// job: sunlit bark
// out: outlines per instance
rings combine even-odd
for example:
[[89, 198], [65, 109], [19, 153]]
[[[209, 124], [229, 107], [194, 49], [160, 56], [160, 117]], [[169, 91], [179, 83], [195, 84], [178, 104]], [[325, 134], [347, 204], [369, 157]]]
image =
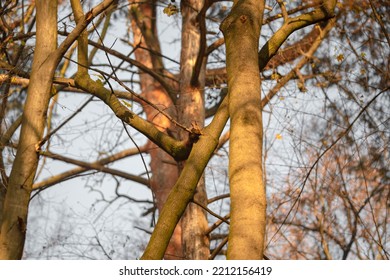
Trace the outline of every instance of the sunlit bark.
[[[132, 8], [132, 30], [135, 44], [139, 44], [147, 49], [139, 48], [135, 50], [135, 56], [138, 61], [158, 73], [162, 73], [163, 67], [161, 57], [152, 54], [148, 50], [153, 50], [159, 53], [160, 49], [159, 42], [157, 37], [155, 3], [144, 3]], [[161, 212], [168, 195], [176, 181], [178, 177], [178, 168], [175, 160], [169, 155], [154, 144], [149, 142], [149, 154], [151, 158], [150, 166], [152, 174], [151, 181], [151, 187], [155, 198], [158, 211]], [[176, 109], [170, 96], [153, 76], [146, 73], [140, 73], [140, 79], [141, 91], [146, 98], [151, 102], [158, 105], [160, 109], [168, 113], [175, 118], [177, 114]], [[169, 120], [153, 108], [147, 104], [142, 104], [148, 120], [153, 123], [163, 132], [175, 135], [175, 127]], [[178, 224], [165, 253], [164, 259], [183, 259], [181, 224]]]
[[28, 203], [32, 189], [32, 185], [36, 171], [38, 162], [37, 148], [44, 131], [46, 115], [51, 93], [53, 75], [56, 67], [55, 61], [48, 59], [49, 55], [57, 48], [57, 1], [37, 1], [37, 36], [31, 77], [24, 109], [22, 124], [18, 149], [9, 180], [3, 208], [3, 221], [1, 226], [0, 239], [0, 259], [20, 259], [22, 256], [27, 224]]
[[21, 130], [19, 138], [18, 148], [9, 178], [2, 213], [2, 221], [0, 235], [0, 259], [18, 259], [22, 257], [27, 225], [28, 208], [32, 186], [36, 172], [39, 158], [38, 152], [41, 148], [41, 141], [46, 122], [46, 116], [50, 98], [52, 94], [52, 83], [55, 70], [64, 54], [90, 22], [112, 4], [113, 0], [105, 0], [93, 8], [84, 16], [73, 30], [57, 49], [57, 1], [36, 1], [36, 41], [30, 81], [27, 93], [27, 97], [23, 111]]
[[265, 187], [263, 183], [262, 160], [262, 143], [263, 139], [260, 85], [260, 77], [258, 59], [259, 39], [264, 9], [264, 1], [252, 0], [236, 1], [229, 16], [220, 25], [225, 37], [227, 57], [227, 67], [229, 94], [229, 112], [231, 121], [229, 157], [229, 174], [231, 206], [231, 218], [227, 259], [262, 259], [265, 234], [266, 212], [266, 204]]
[[161, 213], [155, 229], [141, 259], [161, 259], [163, 256], [176, 225], [179, 221], [185, 210], [188, 204], [192, 199], [199, 181], [207, 164], [216, 148], [219, 142], [218, 140], [228, 119], [227, 96], [221, 105], [210, 125], [203, 129], [198, 141], [194, 145], [183, 169], [175, 185], [169, 195]]
[[[205, 113], [204, 95], [205, 73], [205, 59], [202, 55], [198, 58], [201, 48], [205, 48], [205, 41], [202, 40], [202, 35], [205, 39], [205, 30], [201, 30], [201, 26], [205, 19], [199, 16], [205, 1], [193, 0], [181, 1], [182, 27], [182, 31], [180, 69], [180, 93], [178, 101], [178, 112], [180, 121], [186, 126], [196, 129], [200, 129], [204, 127]], [[209, 239], [205, 232], [208, 226], [207, 217], [205, 211], [201, 208], [193, 203], [189, 203], [181, 221], [182, 226], [182, 230], [184, 257], [187, 259], [208, 259], [210, 253], [209, 244]], [[203, 205], [207, 205], [207, 196], [204, 176], [202, 176], [199, 182], [193, 199]], [[181, 134], [182, 139], [188, 139], [189, 135], [187, 131]], [[199, 63], [198, 69], [196, 69], [196, 63]]]

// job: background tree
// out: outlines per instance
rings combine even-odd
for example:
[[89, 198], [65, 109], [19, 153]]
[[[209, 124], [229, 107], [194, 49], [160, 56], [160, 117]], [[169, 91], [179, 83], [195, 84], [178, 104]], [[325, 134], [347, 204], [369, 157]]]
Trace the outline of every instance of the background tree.
[[[271, 236], [286, 244], [274, 251], [276, 258], [367, 259], [389, 259], [389, 254], [387, 242], [388, 238], [388, 187], [389, 182], [388, 171], [388, 117], [388, 84], [385, 82], [389, 66], [387, 56], [389, 45], [383, 30], [389, 29], [383, 23], [380, 14], [385, 15], [389, 9], [389, 5], [362, 1], [358, 7], [352, 2], [339, 2], [339, 16], [328, 42], [334, 54], [329, 57], [324, 50], [318, 52], [311, 66], [312, 70], [318, 76], [311, 82], [322, 87], [321, 91], [313, 92], [308, 88], [308, 92], [313, 98], [321, 100], [321, 107], [315, 112], [309, 108], [299, 107], [300, 123], [312, 123], [305, 129], [299, 131], [295, 125], [290, 126], [292, 115], [284, 119], [287, 132], [301, 148], [295, 149], [295, 168], [289, 171], [285, 183], [288, 187], [287, 196], [273, 196], [278, 202], [275, 206], [270, 223], [274, 223]], [[268, 246], [273, 246], [275, 240], [270, 240]], [[290, 211], [294, 207], [287, 219], [285, 214]], [[291, 196], [300, 199], [291, 201]], [[331, 37], [341, 41], [331, 41]], [[351, 34], [345, 30], [354, 30]], [[382, 65], [378, 69], [373, 65]], [[297, 185], [303, 189], [297, 190]], [[278, 254], [283, 251], [283, 256]]]
[[[2, 103], [1, 166], [2, 183], [0, 206], [5, 202], [0, 218], [10, 216], [4, 226], [15, 225], [20, 237], [14, 254], [2, 258], [19, 258], [22, 252], [28, 203], [31, 198], [27, 240], [34, 240], [34, 225], [46, 224], [50, 217], [40, 218], [36, 215], [55, 185], [83, 175], [85, 187], [92, 191], [91, 200], [95, 201], [86, 218], [89, 230], [70, 226], [67, 235], [59, 236], [58, 244], [65, 244], [75, 236], [92, 236], [91, 241], [78, 244], [76, 258], [119, 258], [120, 246], [130, 246], [129, 231], [153, 233], [148, 246], [137, 238], [143, 258], [208, 259], [224, 253], [229, 231], [228, 258], [262, 258], [264, 253], [272, 258], [388, 258], [388, 200], [386, 159], [388, 86], [388, 37], [385, 17], [389, 5], [378, 1], [340, 1], [334, 13], [335, 1], [236, 1], [230, 11], [231, 3], [188, 0], [179, 4], [150, 1], [139, 3], [122, 1], [86, 2], [72, 1], [72, 10], [64, 2], [60, 7], [58, 34], [62, 37], [60, 46], [52, 51], [62, 59], [56, 61], [54, 77], [41, 71], [50, 82], [53, 104], [41, 112], [48, 113], [45, 135], [35, 140], [33, 154], [40, 154], [41, 167], [27, 190], [22, 213], [12, 214], [8, 200], [17, 188], [11, 187], [12, 169], [19, 170], [12, 153], [18, 154], [23, 136], [18, 134], [20, 107], [10, 105], [26, 103], [23, 89], [33, 87], [33, 77], [29, 69], [29, 51], [38, 48], [38, 10], [33, 3], [7, 1], [1, 8], [2, 45], [1, 74], [3, 93]], [[47, 257], [48, 247], [58, 257], [65, 253], [50, 236], [42, 249], [27, 243], [25, 257]], [[176, 32], [182, 43], [167, 45], [164, 24], [171, 34]], [[76, 138], [81, 138], [91, 146], [76, 153]], [[134, 161], [119, 161], [134, 155], [142, 155], [139, 166], [134, 166]], [[132, 221], [124, 228], [106, 217]], [[56, 166], [58, 161], [79, 166], [61, 173], [67, 166]], [[86, 94], [90, 97], [71, 106], [68, 102]], [[1, 229], [2, 247], [10, 240]], [[226, 154], [229, 154], [229, 185], [227, 179]], [[72, 113], [65, 117], [61, 109], [71, 108]], [[106, 238], [113, 228], [117, 239]], [[265, 186], [267, 186], [268, 212], [266, 216]], [[156, 209], [160, 219], [155, 227], [154, 216]], [[146, 216], [144, 224], [133, 218]], [[78, 127], [83, 131], [73, 138]], [[180, 44], [180, 52], [171, 52]], [[60, 214], [65, 223], [69, 216]], [[41, 256], [27, 251], [41, 251]], [[226, 54], [222, 47], [226, 39]], [[230, 113], [230, 124], [225, 126]], [[122, 253], [127, 258], [135, 255]], [[337, 169], [333, 164], [337, 158]], [[105, 11], [100, 17], [98, 11]]]

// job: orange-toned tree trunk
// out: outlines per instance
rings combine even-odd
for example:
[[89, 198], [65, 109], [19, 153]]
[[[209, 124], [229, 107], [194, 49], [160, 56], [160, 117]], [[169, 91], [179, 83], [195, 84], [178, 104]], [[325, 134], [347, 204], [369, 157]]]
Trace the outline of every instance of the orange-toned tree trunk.
[[[200, 60], [201, 66], [194, 77], [193, 73], [201, 44], [199, 20], [197, 18], [198, 14], [203, 7], [203, 1], [182, 1], [181, 13], [183, 18], [182, 33], [182, 46], [180, 66], [180, 84], [174, 84], [173, 88], [178, 91], [178, 106], [176, 107], [171, 97], [155, 79], [147, 74], [140, 73], [141, 90], [144, 97], [175, 118], [179, 119], [181, 124], [189, 128], [194, 126], [202, 128], [204, 123], [204, 84], [205, 64], [202, 56]], [[205, 211], [194, 204], [190, 204], [181, 222], [177, 225], [164, 257], [166, 259], [207, 259], [209, 255], [209, 240], [205, 233], [208, 224]], [[162, 74], [164, 68], [161, 58], [149, 51], [160, 52], [160, 48], [155, 25], [156, 18], [155, 11], [155, 3], [144, 3], [132, 8], [132, 26], [135, 43], [141, 42], [142, 48], [136, 49], [135, 54], [137, 60], [157, 73]], [[176, 163], [174, 159], [164, 152], [156, 148], [155, 144], [150, 144], [152, 148], [149, 153], [151, 157], [150, 165], [152, 173], [151, 186], [155, 197], [158, 210], [161, 211], [167, 197], [181, 170]], [[152, 122], [163, 131], [175, 134], [175, 128], [171, 122], [148, 104], [143, 104], [148, 120]], [[194, 199], [203, 205], [207, 205], [207, 197], [204, 182], [204, 178], [200, 182]], [[188, 131], [182, 131], [178, 136], [184, 140], [189, 140]]]
[[[163, 65], [160, 57], [151, 53], [148, 49], [159, 52], [160, 48], [157, 36], [155, 23], [156, 19], [155, 10], [155, 3], [146, 2], [142, 4], [132, 7], [132, 30], [134, 38], [134, 43], [141, 43], [142, 48], [136, 49], [135, 53], [136, 59], [150, 69], [157, 72], [162, 73]], [[157, 209], [160, 212], [172, 187], [175, 183], [178, 177], [178, 167], [176, 161], [169, 155], [151, 142], [149, 142], [149, 154], [151, 159], [150, 166], [152, 175], [151, 178], [151, 187], [155, 198]], [[142, 95], [150, 102], [157, 105], [160, 109], [167, 113], [175, 119], [177, 114], [173, 101], [169, 95], [159, 83], [147, 73], [140, 73], [140, 82]], [[144, 102], [143, 107], [147, 117], [147, 120], [155, 124], [161, 131], [175, 134], [174, 125], [165, 117], [155, 109]], [[181, 231], [181, 225], [178, 224], [167, 249], [164, 258], [167, 259], [183, 259]]]

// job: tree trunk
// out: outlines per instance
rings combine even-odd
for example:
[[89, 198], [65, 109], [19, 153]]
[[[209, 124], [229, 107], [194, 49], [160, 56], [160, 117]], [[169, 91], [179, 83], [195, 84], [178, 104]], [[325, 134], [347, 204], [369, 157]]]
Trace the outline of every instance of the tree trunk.
[[228, 119], [227, 97], [225, 97], [212, 121], [202, 132], [197, 142], [193, 146], [191, 152], [181, 173], [177, 181], [169, 195], [160, 215], [158, 222], [141, 259], [157, 260], [162, 258], [167, 247], [174, 230], [174, 226], [178, 223], [184, 212], [188, 204], [192, 199], [199, 181], [203, 173], [205, 168], [216, 148], [219, 142], [218, 140]]
[[22, 257], [26, 231], [28, 207], [32, 186], [38, 163], [38, 155], [36, 150], [42, 137], [45, 126], [46, 114], [50, 98], [53, 77], [56, 66], [55, 61], [48, 59], [49, 55], [56, 50], [57, 42], [57, 0], [48, 1], [36, 0], [37, 20], [36, 26], [37, 31], [36, 38], [36, 44], [29, 87], [28, 88], [27, 97], [23, 113], [23, 117], [17, 152], [10, 176], [3, 208], [3, 218], [0, 235], [0, 259], [19, 259]]
[[[187, 127], [193, 127], [197, 129], [203, 128], [205, 117], [204, 91], [205, 79], [205, 60], [203, 55], [198, 56], [201, 48], [206, 46], [201, 46], [201, 43], [205, 44], [201, 37], [206, 35], [200, 31], [200, 26], [205, 19], [198, 16], [204, 5], [204, 0], [183, 0], [181, 3], [182, 25], [181, 55], [180, 66], [180, 94], [178, 102], [178, 113], [180, 122]], [[206, 213], [202, 208], [193, 203], [189, 203], [181, 221], [182, 227], [182, 240], [185, 259], [208, 259], [210, 254], [209, 239], [205, 233], [208, 227], [208, 223]], [[204, 175], [199, 182], [193, 200], [207, 207], [207, 196]], [[188, 132], [184, 131], [181, 135], [181, 140], [188, 140]], [[196, 63], [200, 63], [199, 69], [196, 69]]]
[[258, 45], [264, 8], [264, 1], [258, 0], [236, 0], [230, 14], [220, 26], [225, 38], [227, 58], [227, 69], [229, 93], [229, 112], [231, 120], [229, 159], [229, 174], [231, 206], [231, 219], [229, 235], [227, 259], [262, 259], [265, 234], [266, 214], [266, 196], [262, 168], [262, 119], [259, 66], [258, 61]]
[[[151, 142], [149, 142], [149, 154], [151, 158], [150, 166], [152, 175], [151, 180], [151, 186], [155, 199], [158, 211], [161, 212], [164, 204], [170, 192], [178, 177], [178, 169], [176, 161], [168, 154]], [[155, 24], [156, 17], [155, 12], [155, 3], [142, 3], [138, 7], [132, 9], [133, 20], [132, 21], [132, 28], [134, 39], [134, 43], [141, 43], [141, 46], [159, 52], [160, 48], [156, 33], [157, 35]], [[168, 94], [156, 80], [147, 73], [140, 73], [141, 92], [147, 100], [154, 104], [174, 118], [176, 118], [177, 113], [172, 100]], [[171, 133], [175, 130], [171, 122], [156, 110], [147, 104], [142, 104], [148, 120], [156, 125], [162, 131]], [[181, 229], [181, 225], [178, 224], [164, 255], [164, 259], [183, 259]], [[138, 48], [135, 52], [136, 59], [149, 68], [157, 72], [162, 71], [163, 67], [160, 56], [152, 55], [147, 49]]]

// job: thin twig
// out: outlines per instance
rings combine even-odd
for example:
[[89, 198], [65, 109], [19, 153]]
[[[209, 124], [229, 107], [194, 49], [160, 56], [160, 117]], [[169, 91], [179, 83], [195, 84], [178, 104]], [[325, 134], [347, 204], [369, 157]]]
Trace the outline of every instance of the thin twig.
[[389, 34], [386, 30], [385, 26], [380, 15], [378, 13], [376, 9], [372, 0], [369, 0], [370, 5], [375, 17], [375, 18], [380, 26], [381, 29], [383, 34], [385, 35], [387, 42], [390, 48], [390, 39]]
[[93, 100], [94, 96], [92, 96], [86, 100], [77, 110], [64, 121], [57, 127], [51, 131], [40, 141], [38, 145], [40, 149], [51, 137], [51, 136], [57, 132], [72, 119], [79, 113]]
[[78, 160], [73, 159], [57, 154], [51, 152], [38, 150], [39, 154], [43, 156], [49, 157], [53, 159], [76, 165], [89, 169], [94, 169], [103, 172], [118, 176], [144, 185], [149, 186], [149, 182], [145, 179], [141, 177], [124, 172], [119, 170], [108, 168], [102, 165], [95, 163], [91, 163], [85, 162]]
[[227, 243], [228, 241], [228, 237], [225, 237], [221, 242], [212, 252], [209, 258], [209, 260], [213, 260], [219, 253], [222, 249]]
[[[223, 223], [223, 219], [222, 221], [221, 219], [217, 221], [212, 225], [205, 231], [205, 235], [209, 235], [209, 234]], [[224, 217], [225, 221], [226, 220], [230, 218], [230, 213], [226, 215]]]
[[200, 207], [210, 214], [219, 219], [227, 224], [231, 224], [230, 223], [228, 220], [214, 212], [205, 206], [198, 202], [194, 200], [192, 200], [192, 202]]
[[382, 94], [390, 89], [390, 87], [388, 87], [377, 94], [366, 104], [355, 118], [347, 128], [341, 133], [340, 133], [338, 138], [328, 147], [320, 154], [314, 163], [313, 163], [305, 177], [297, 197], [294, 202], [287, 214], [282, 223], [277, 230], [270, 239], [270, 240], [267, 245], [268, 246], [272, 241], [274, 237], [278, 234], [285, 223], [298, 202], [304, 190], [306, 183], [308, 180], [312, 171], [325, 154], [333, 148], [338, 142], [340, 140], [347, 135], [352, 128], [353, 126], [360, 117], [377, 98]]
[[[151, 190], [153, 200], [153, 204], [156, 210], [157, 208], [157, 207], [155, 195], [151, 187], [151, 178], [147, 167], [146, 162], [141, 152], [140, 152], [140, 156], [142, 161], [147, 175], [148, 181], [148, 185]], [[124, 122], [122, 121], [123, 126], [127, 135], [129, 138], [139, 151], [140, 151], [140, 149], [136, 142], [134, 140], [131, 136]], [[156, 223], [155, 218], [155, 212], [153, 212], [153, 220], [154, 224]]]

